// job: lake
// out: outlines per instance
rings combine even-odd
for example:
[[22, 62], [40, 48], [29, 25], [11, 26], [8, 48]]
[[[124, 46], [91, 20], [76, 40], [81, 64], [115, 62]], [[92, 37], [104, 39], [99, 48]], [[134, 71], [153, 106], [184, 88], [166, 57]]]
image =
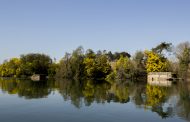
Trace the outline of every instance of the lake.
[[149, 122], [183, 122], [190, 121], [190, 85], [182, 82], [168, 86], [151, 85], [146, 83], [115, 83], [111, 85], [108, 83], [95, 82], [90, 80], [88, 81], [79, 82], [68, 80], [47, 81], [37, 82], [32, 81], [28, 80], [10, 79], [0, 79], [0, 122], [62, 122], [66, 121], [71, 122], [127, 122], [125, 121], [134, 122], [144, 121]]

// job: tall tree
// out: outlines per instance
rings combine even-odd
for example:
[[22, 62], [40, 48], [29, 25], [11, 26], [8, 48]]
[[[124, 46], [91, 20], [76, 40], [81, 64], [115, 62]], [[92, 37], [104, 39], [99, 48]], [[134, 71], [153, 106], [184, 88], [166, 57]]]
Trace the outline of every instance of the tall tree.
[[83, 75], [84, 70], [84, 66], [83, 62], [84, 58], [84, 51], [83, 47], [79, 46], [81, 47], [79, 47], [75, 50], [74, 50], [72, 54], [70, 64], [71, 62], [71, 70], [73, 75], [71, 76], [76, 80], [80, 79]]
[[145, 56], [144, 52], [140, 51], [137, 51], [134, 56], [133, 59], [135, 66], [138, 71], [143, 72], [145, 69]]
[[177, 58], [179, 61], [179, 75], [184, 78], [186, 77], [187, 73], [189, 67], [188, 67], [190, 63], [190, 43], [188, 42], [183, 42], [185, 43], [180, 43], [176, 48], [176, 49], [175, 53]]
[[[84, 51], [82, 47], [81, 46], [77, 48], [77, 49], [72, 52], [72, 54], [66, 53], [64, 58], [60, 61], [59, 66], [57, 70], [56, 77], [61, 78], [69, 79], [80, 80], [81, 77], [82, 79], [84, 72], [84, 63], [83, 65], [84, 57]], [[89, 51], [89, 55], [91, 55], [91, 51]]]
[[170, 43], [162, 42], [162, 43], [158, 45], [154, 48], [152, 48], [152, 51], [161, 55], [162, 53], [163, 55], [163, 51], [170, 52], [172, 51], [172, 43]]

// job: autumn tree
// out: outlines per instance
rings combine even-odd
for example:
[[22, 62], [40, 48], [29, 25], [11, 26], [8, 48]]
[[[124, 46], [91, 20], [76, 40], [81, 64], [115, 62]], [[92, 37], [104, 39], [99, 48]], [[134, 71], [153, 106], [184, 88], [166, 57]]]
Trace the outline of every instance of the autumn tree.
[[146, 68], [147, 72], [161, 72], [168, 71], [168, 62], [166, 58], [161, 56], [158, 54], [151, 51], [145, 51], [146, 57]]

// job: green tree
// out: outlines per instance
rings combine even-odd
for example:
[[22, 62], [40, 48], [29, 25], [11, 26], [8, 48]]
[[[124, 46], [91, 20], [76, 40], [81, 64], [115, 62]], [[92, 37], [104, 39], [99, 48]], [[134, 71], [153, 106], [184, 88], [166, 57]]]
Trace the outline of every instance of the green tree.
[[163, 55], [163, 51], [170, 52], [172, 51], [172, 43], [161, 42], [163, 43], [160, 44], [154, 48], [152, 48], [152, 50], [153, 52], [161, 55], [162, 53]]
[[125, 57], [121, 56], [120, 59], [115, 62], [112, 63], [112, 73], [109, 74], [106, 78], [107, 81], [111, 83], [116, 82], [114, 81], [121, 82], [125, 81], [129, 78], [133, 78], [132, 77], [134, 73], [134, 68], [133, 64], [129, 58], [127, 57]]
[[135, 76], [133, 77], [139, 78], [137, 77], [144, 76], [146, 75], [145, 57], [145, 56], [144, 52], [140, 51], [137, 51], [134, 56], [132, 60], [134, 65], [135, 75], [134, 73]]
[[116, 70], [115, 68], [116, 72], [116, 79], [119, 80], [125, 80], [131, 76], [133, 72], [132, 73], [133, 65], [128, 57], [125, 57], [121, 56], [120, 58], [116, 63], [116, 68], [115, 66]]
[[66, 53], [64, 58], [60, 61], [58, 69], [56, 75], [56, 77], [60, 78], [73, 79], [78, 80], [83, 77], [84, 68], [83, 59], [84, 61], [84, 57], [83, 48], [81, 47], [79, 47], [75, 50], [74, 50], [72, 54]]
[[24, 75], [29, 76], [33, 74], [44, 74], [48, 75], [48, 70], [49, 68], [52, 63], [52, 59], [47, 55], [43, 54], [38, 54], [30, 53], [32, 54], [21, 55], [21, 59], [20, 57], [21, 63], [21, 74]]
[[55, 62], [51, 64], [48, 69], [48, 76], [52, 78], [56, 75], [57, 67], [58, 69], [58, 64], [56, 64]]
[[111, 51], [110, 51], [107, 53], [106, 54], [108, 57], [110, 61], [114, 61], [119, 60], [121, 56], [130, 58], [131, 56], [129, 53], [125, 52], [115, 52], [113, 55]]
[[181, 43], [177, 46], [176, 50], [175, 54], [176, 52], [176, 56], [179, 61], [179, 75], [184, 78], [187, 77], [188, 72], [187, 74], [187, 72], [189, 67], [188, 67], [190, 63], [190, 43], [188, 42], [183, 42], [185, 43]]
[[62, 78], [60, 79], [65, 78], [71, 78], [72, 76], [71, 66], [70, 61], [70, 54], [68, 53], [66, 53], [64, 57], [64, 58], [61, 59], [58, 65], [59, 65], [56, 73], [56, 78]]
[[87, 53], [83, 63], [84, 63], [85, 67], [85, 73], [88, 78], [97, 79], [103, 79], [110, 73], [111, 69], [111, 67], [108, 61], [108, 59], [106, 55], [104, 54], [98, 55], [96, 56], [92, 53]]
[[20, 70], [20, 68], [21, 62], [19, 58], [13, 58], [8, 61], [6, 61], [1, 65], [0, 66], [0, 76], [3, 77], [19, 77], [21, 73]]
[[81, 78], [82, 76], [83, 78], [84, 66], [83, 62], [84, 60], [84, 50], [81, 46], [79, 47], [75, 50], [73, 51], [70, 62], [71, 64], [71, 70], [73, 75], [71, 76], [76, 80], [77, 80]]

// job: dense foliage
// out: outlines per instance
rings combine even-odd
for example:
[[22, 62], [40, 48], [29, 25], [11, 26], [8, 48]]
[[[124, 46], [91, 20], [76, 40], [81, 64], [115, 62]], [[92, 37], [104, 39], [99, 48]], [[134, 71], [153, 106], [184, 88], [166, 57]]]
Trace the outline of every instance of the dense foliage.
[[189, 42], [185, 42], [180, 44], [179, 44], [176, 49], [176, 56], [179, 61], [179, 70], [178, 68], [179, 72], [179, 76], [183, 78], [187, 78], [190, 72], [187, 71], [190, 70], [190, 44]]
[[48, 70], [51, 64], [52, 64], [52, 60], [49, 56], [42, 54], [29, 54], [25, 55], [21, 55], [20, 61], [21, 59], [21, 67], [22, 75], [26, 75], [39, 74], [48, 74]]
[[113, 71], [112, 73], [108, 75], [106, 79], [108, 80], [106, 81], [113, 82], [115, 81], [120, 82], [125, 81], [130, 78], [131, 78], [131, 77], [133, 74], [133, 65], [129, 58], [127, 57], [125, 57], [121, 56], [120, 59], [115, 62], [112, 63], [112, 67]]
[[65, 54], [64, 58], [62, 58], [58, 65], [57, 71], [56, 73], [56, 77], [59, 78], [74, 79], [78, 79], [83, 76], [84, 68], [83, 62], [84, 58], [83, 49], [84, 48], [81, 47], [77, 48], [77, 49], [73, 51], [72, 55], [68, 53]]
[[108, 59], [106, 55], [104, 54], [98, 54], [100, 55], [92, 56], [87, 55], [84, 60], [85, 69], [85, 73], [87, 77], [95, 79], [103, 79], [110, 73], [111, 69], [111, 67], [108, 61]]
[[[81, 100], [83, 100], [87, 106], [91, 105], [94, 101], [99, 102], [116, 102], [125, 103], [132, 99], [136, 105], [145, 107], [146, 109], [150, 109], [158, 114], [162, 117], [170, 116], [171, 111], [168, 109], [167, 111], [163, 110], [162, 104], [168, 99], [169, 88], [149, 85], [147, 84], [145, 88], [141, 86], [135, 87], [131, 87], [135, 84], [128, 81], [147, 81], [142, 78], [147, 78], [147, 73], [152, 72], [158, 72], [173, 71], [178, 74], [179, 77], [185, 80], [190, 78], [190, 46], [189, 42], [181, 43], [177, 46], [174, 53], [176, 54], [174, 60], [170, 60], [168, 53], [172, 51], [172, 44], [163, 42], [151, 50], [142, 51], [138, 51], [132, 56], [126, 52], [118, 52], [114, 53], [105, 51], [99, 51], [95, 52], [91, 49], [85, 50], [80, 46], [71, 53], [65, 53], [65, 56], [57, 63], [52, 61], [52, 60], [48, 55], [42, 54], [31, 54], [21, 55], [20, 58], [13, 58], [3, 62], [0, 66], [0, 77], [28, 77], [34, 74], [44, 74], [56, 78], [56, 82], [51, 81], [45, 82], [33, 82], [29, 80], [23, 82], [19, 79], [12, 79], [4, 80], [0, 79], [0, 85], [1, 89], [11, 94], [17, 94], [22, 97], [23, 96], [28, 99], [46, 97], [50, 92], [51, 87], [58, 89], [60, 93], [66, 101], [68, 98], [77, 107], [81, 107]], [[180, 91], [180, 99], [179, 106], [184, 106], [184, 111], [190, 112], [189, 111], [189, 91], [183, 88], [178, 88]], [[138, 83], [139, 86], [142, 83]]]
[[17, 77], [21, 75], [21, 60], [18, 58], [13, 58], [9, 61], [5, 61], [1, 66], [0, 64], [0, 76], [3, 77]]
[[172, 60], [168, 58], [169, 54], [173, 49], [171, 43], [162, 42], [162, 43], [158, 45], [150, 50], [142, 51], [138, 51], [132, 56], [126, 52], [117, 52], [113, 53], [110, 51], [99, 51], [95, 52], [91, 49], [84, 51], [83, 47], [79, 47], [71, 53], [65, 53], [65, 56], [57, 63], [52, 61], [52, 60], [48, 55], [31, 53], [32, 54], [21, 55], [20, 58], [13, 58], [7, 61], [0, 65], [0, 77], [26, 77], [30, 76], [34, 74], [43, 74], [60, 79], [71, 79], [81, 81], [88, 79], [99, 81], [107, 81], [110, 83], [118, 82], [119, 83], [125, 82], [131, 80], [141, 80], [145, 77], [147, 73], [152, 72], [158, 72], [173, 71], [178, 74], [179, 77], [185, 78], [189, 77], [187, 72], [190, 71], [190, 46], [189, 42], [182, 43], [178, 45], [175, 51], [176, 57], [177, 60]]
[[167, 71], [167, 68], [168, 64], [167, 59], [161, 56], [160, 55], [155, 53], [151, 51], [145, 51], [145, 53], [147, 57], [146, 66], [147, 72], [162, 72]]
[[[53, 63], [52, 64], [52, 60], [49, 56], [42, 54], [28, 54], [26, 55], [21, 55], [21, 57], [19, 58], [13, 58], [8, 61], [6, 61], [1, 65], [0, 66], [0, 76], [3, 77], [23, 77], [30, 76], [34, 74], [43, 74], [48, 75], [48, 71], [50, 68]], [[53, 73], [53, 72], [54, 71], [50, 72]]]
[[161, 55], [162, 54], [165, 52], [163, 51], [167, 52], [171, 52], [172, 50], [172, 43], [170, 43], [162, 42], [162, 43], [158, 45], [154, 48], [151, 50], [154, 52]]

